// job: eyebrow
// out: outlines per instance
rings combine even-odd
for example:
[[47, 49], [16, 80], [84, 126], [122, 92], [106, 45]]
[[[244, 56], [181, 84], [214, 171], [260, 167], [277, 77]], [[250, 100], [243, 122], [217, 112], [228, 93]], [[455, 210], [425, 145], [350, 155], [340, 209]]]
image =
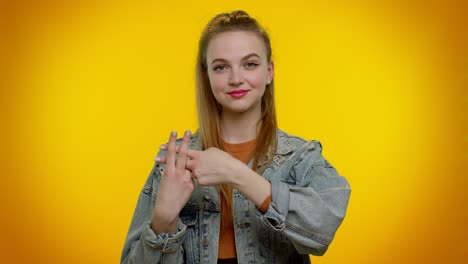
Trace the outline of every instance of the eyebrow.
[[[260, 59], [261, 57], [257, 54], [255, 53], [251, 53], [247, 55], [243, 57], [242, 57], [241, 61], [244, 61], [251, 58], [252, 57], [258, 57]], [[227, 62], [227, 60], [225, 59], [219, 58], [214, 59], [211, 63], [211, 64], [215, 64], [214, 63], [219, 61], [220, 62]]]

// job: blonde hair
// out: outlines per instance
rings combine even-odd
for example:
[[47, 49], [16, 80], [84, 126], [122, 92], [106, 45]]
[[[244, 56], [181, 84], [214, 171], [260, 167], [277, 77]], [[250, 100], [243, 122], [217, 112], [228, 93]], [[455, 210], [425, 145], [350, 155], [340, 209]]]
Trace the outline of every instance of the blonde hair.
[[[244, 11], [239, 10], [228, 13], [223, 13], [216, 16], [209, 22], [203, 31], [200, 39], [196, 69], [196, 91], [197, 107], [199, 127], [199, 136], [201, 140], [203, 150], [211, 147], [215, 147], [224, 150], [222, 146], [220, 124], [222, 107], [216, 100], [211, 90], [210, 84], [207, 71], [207, 61], [206, 57], [208, 44], [213, 37], [222, 32], [237, 31], [247, 31], [256, 33], [263, 41], [265, 45], [267, 58], [267, 62], [271, 62], [272, 53], [270, 39], [266, 31], [255, 19], [251, 17]], [[273, 158], [277, 144], [277, 123], [274, 98], [274, 80], [270, 80], [272, 81], [267, 85], [263, 96], [261, 100], [261, 116], [257, 123], [258, 133], [256, 139], [256, 144], [253, 153], [249, 158], [253, 158], [252, 169], [261, 175]], [[228, 209], [232, 208], [232, 188], [227, 185], [221, 185], [221, 193], [227, 202]], [[231, 209], [226, 211], [232, 213]]]

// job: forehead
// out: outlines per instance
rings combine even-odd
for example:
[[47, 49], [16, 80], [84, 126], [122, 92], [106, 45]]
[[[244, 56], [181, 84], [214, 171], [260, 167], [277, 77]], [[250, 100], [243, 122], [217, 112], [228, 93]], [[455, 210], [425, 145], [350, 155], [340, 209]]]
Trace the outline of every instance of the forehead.
[[227, 60], [235, 60], [241, 58], [246, 55], [253, 53], [258, 54], [262, 59], [266, 58], [266, 50], [265, 45], [263, 41], [256, 33], [247, 31], [231, 31], [220, 33], [213, 37], [209, 42], [207, 48], [207, 59], [209, 64], [212, 60], [221, 58]]

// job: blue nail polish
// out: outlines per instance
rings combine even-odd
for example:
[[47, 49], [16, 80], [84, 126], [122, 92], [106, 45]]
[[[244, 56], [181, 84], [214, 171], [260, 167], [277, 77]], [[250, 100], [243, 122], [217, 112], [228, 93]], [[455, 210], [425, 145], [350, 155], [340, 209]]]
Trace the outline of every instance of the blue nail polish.
[[177, 132], [176, 131], [172, 131], [171, 135], [175, 137], [176, 135], [177, 137]]
[[186, 130], [185, 133], [186, 136], [190, 136], [191, 132], [190, 130]]

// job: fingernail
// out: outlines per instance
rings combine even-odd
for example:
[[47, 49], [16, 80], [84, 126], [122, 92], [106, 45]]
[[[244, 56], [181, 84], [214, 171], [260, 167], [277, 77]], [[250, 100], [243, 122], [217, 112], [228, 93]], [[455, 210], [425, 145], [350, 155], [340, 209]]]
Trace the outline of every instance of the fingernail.
[[190, 130], [186, 130], [185, 133], [186, 136], [190, 136], [191, 132]]
[[161, 145], [160, 148], [162, 150], [166, 150], [167, 148], [167, 146], [165, 145]]
[[175, 137], [176, 135], [177, 137], [177, 132], [176, 131], [172, 131], [171, 134], [171, 135]]
[[155, 160], [158, 164], [161, 160], [159, 157], [156, 157]]

